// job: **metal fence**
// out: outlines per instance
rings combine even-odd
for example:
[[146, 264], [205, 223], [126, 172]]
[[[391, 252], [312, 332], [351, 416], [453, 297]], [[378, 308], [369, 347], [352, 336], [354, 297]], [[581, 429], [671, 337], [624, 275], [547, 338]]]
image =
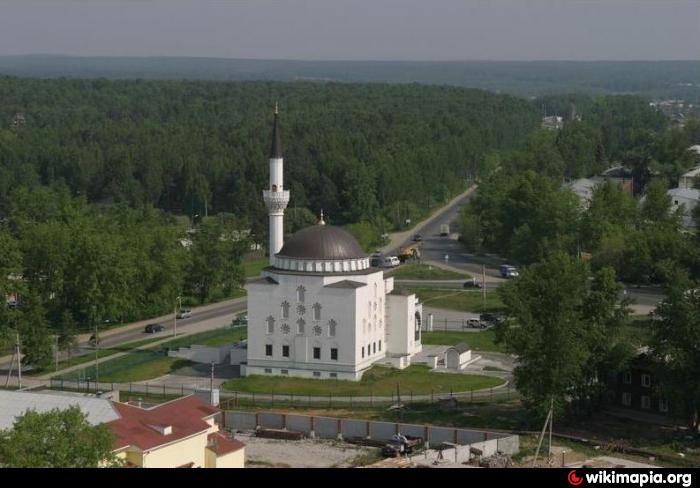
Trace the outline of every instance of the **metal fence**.
[[[330, 394], [324, 395], [278, 394], [274, 392], [266, 393], [255, 393], [225, 390], [220, 391], [220, 401], [223, 408], [235, 408], [241, 406], [250, 406], [261, 408], [289, 405], [301, 407], [347, 407], [354, 408], [395, 405], [405, 405], [447, 402], [472, 403], [515, 399], [518, 395], [514, 388], [509, 384], [500, 387], [462, 392], [446, 392], [432, 391], [427, 394], [415, 394], [411, 391], [400, 392], [399, 396], [395, 392], [390, 395], [376, 395], [370, 391], [367, 395], [343, 396]], [[85, 381], [73, 381], [51, 378], [49, 386], [54, 389], [71, 390], [86, 392], [103, 392], [119, 390], [122, 394], [132, 396], [140, 394], [146, 395], [179, 396], [187, 395], [210, 388], [210, 382], [205, 380], [198, 383], [180, 384], [126, 383], [112, 383]]]
[[[310, 437], [328, 439], [364, 439], [385, 442], [391, 439], [393, 435], [400, 433], [406, 435], [422, 438], [428, 447], [449, 443], [459, 446], [477, 446], [486, 457], [499, 451], [511, 455], [519, 451], [519, 436], [507, 433], [437, 426], [380, 421], [270, 412], [255, 412], [225, 411], [222, 420], [225, 428], [242, 431], [252, 431], [258, 428], [279, 429], [301, 432]], [[469, 449], [461, 449], [460, 454], [469, 456]]]

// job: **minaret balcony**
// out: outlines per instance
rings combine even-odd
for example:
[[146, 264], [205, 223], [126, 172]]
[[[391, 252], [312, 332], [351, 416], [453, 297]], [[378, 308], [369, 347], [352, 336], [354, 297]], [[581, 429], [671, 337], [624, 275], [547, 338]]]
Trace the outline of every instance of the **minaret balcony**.
[[274, 191], [268, 190], [263, 190], [263, 198], [267, 208], [271, 213], [275, 213], [282, 212], [287, 206], [290, 199], [290, 194], [289, 190]]

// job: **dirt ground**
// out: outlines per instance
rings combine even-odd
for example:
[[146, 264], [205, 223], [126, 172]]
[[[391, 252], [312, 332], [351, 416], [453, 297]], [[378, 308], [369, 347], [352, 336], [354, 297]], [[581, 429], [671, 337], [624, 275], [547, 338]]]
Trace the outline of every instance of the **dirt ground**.
[[275, 467], [310, 468], [347, 467], [356, 464], [358, 459], [374, 457], [375, 449], [356, 446], [338, 441], [305, 439], [298, 441], [292, 441], [260, 438], [247, 434], [237, 434], [236, 438], [246, 444], [246, 467], [254, 468], [258, 467], [263, 468]]

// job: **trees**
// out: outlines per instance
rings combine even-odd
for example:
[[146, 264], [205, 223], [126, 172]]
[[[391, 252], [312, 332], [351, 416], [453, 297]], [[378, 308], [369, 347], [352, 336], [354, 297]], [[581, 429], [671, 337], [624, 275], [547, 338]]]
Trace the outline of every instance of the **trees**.
[[661, 364], [660, 371], [664, 390], [663, 394], [673, 399], [687, 419], [688, 426], [696, 432], [700, 426], [700, 384], [697, 380], [700, 374], [700, 293], [691, 283], [684, 273], [676, 273], [667, 291], [667, 297], [657, 309], [662, 320], [654, 322], [654, 336], [652, 346], [652, 353]]
[[16, 419], [11, 429], [0, 432], [0, 466], [18, 468], [35, 468], [39, 467], [58, 468], [85, 468], [107, 466], [116, 466], [120, 464], [112, 452], [113, 435], [109, 427], [104, 424], [93, 426], [88, 422], [87, 417], [76, 405], [64, 410], [56, 409], [42, 413], [30, 410]]
[[596, 391], [590, 387], [596, 384], [617, 350], [615, 332], [626, 315], [624, 305], [619, 302], [619, 289], [613, 271], [608, 269], [597, 273], [591, 283], [586, 263], [559, 252], [525, 269], [517, 280], [511, 281], [499, 288], [499, 293], [511, 319], [497, 327], [497, 337], [504, 342], [507, 350], [518, 355], [519, 362], [514, 371], [516, 385], [528, 409], [544, 417], [552, 399], [558, 411], [565, 409], [571, 397], [587, 401], [594, 399]]

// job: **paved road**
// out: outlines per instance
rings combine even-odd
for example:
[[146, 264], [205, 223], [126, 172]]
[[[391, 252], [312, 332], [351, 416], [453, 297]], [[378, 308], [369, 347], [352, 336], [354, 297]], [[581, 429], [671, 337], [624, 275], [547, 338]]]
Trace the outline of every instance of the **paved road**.
[[[177, 324], [177, 330], [178, 336], [184, 333], [202, 332], [218, 328], [231, 321], [235, 314], [246, 309], [247, 305], [247, 296], [230, 300], [191, 309], [194, 315], [188, 319], [178, 319]], [[101, 339], [100, 348], [105, 348], [154, 337], [159, 337], [166, 339], [173, 336], [173, 313], [158, 318], [141, 321], [113, 328], [100, 334]], [[88, 344], [89, 334], [84, 334], [79, 337], [79, 354], [94, 354], [94, 349]], [[165, 327], [165, 331], [155, 334], [144, 333], [144, 326], [149, 323], [160, 323]], [[0, 375], [6, 374], [12, 357], [7, 357], [0, 359]], [[66, 355], [62, 354], [58, 359], [65, 359]]]

